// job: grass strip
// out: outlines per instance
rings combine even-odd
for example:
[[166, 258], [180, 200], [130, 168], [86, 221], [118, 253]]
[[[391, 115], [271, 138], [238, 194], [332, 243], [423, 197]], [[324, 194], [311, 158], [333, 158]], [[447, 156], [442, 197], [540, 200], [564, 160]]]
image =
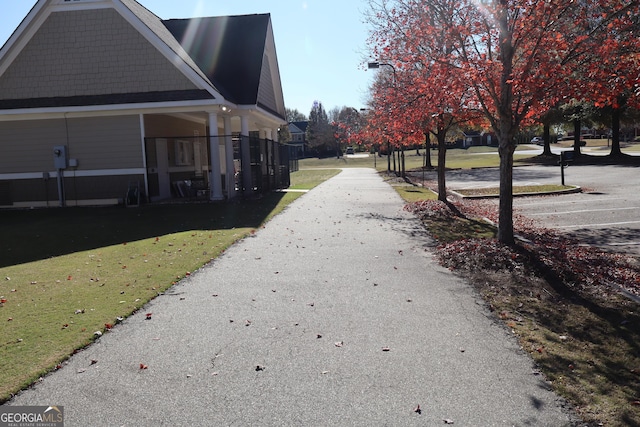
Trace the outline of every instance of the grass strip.
[[[577, 188], [576, 186], [548, 185], [528, 185], [524, 186], [513, 186], [513, 195], [525, 194], [548, 193], [553, 193], [573, 190]], [[481, 188], [455, 189], [456, 192], [465, 196], [499, 196], [499, 187], [483, 187]]]

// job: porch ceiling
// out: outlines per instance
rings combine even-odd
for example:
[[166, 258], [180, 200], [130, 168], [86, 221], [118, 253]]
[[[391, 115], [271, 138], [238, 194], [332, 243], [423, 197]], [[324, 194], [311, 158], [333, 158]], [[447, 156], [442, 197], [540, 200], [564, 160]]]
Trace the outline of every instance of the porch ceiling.
[[[178, 119], [192, 122], [204, 125], [208, 125], [209, 113], [204, 111], [194, 111], [192, 112], [180, 112], [170, 113], [164, 112], [155, 114], [153, 113], [146, 113], [145, 116], [152, 116], [156, 115], [173, 117]], [[233, 111], [227, 113], [221, 111], [217, 112], [218, 124], [218, 128], [224, 128], [224, 117], [230, 117], [231, 127], [229, 133], [241, 132], [241, 116], [233, 114]], [[258, 131], [269, 128], [276, 130], [278, 126], [273, 123], [267, 123], [261, 121], [261, 117], [259, 114], [252, 112], [248, 112], [249, 126], [249, 131]]]

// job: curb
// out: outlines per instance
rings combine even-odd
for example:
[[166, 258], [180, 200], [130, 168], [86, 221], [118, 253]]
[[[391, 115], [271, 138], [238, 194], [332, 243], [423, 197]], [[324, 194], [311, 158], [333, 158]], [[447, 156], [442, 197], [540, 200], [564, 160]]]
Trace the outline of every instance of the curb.
[[[513, 197], [541, 196], [542, 195], [565, 194], [571, 194], [583, 192], [581, 186], [574, 186], [574, 188], [563, 190], [544, 192], [535, 192], [517, 193], [513, 194]], [[479, 195], [464, 195], [454, 190], [448, 190], [451, 194], [463, 199], [484, 199], [499, 198], [499, 194]]]

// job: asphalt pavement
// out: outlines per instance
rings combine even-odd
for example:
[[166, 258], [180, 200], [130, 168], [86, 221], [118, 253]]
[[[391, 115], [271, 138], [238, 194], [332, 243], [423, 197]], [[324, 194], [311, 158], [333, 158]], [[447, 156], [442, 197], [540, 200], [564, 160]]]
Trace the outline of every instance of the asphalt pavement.
[[210, 265], [196, 272], [69, 360], [65, 366], [13, 399], [9, 405], [64, 405], [66, 426], [431, 426], [451, 424], [458, 426], [570, 426], [572, 418], [508, 329], [491, 314], [471, 286], [434, 262], [432, 243], [415, 217], [403, 210], [403, 200], [371, 169], [347, 169], [298, 199], [254, 235], [234, 245]]
[[[557, 196], [514, 197], [514, 208], [515, 212], [534, 220], [541, 226], [551, 228], [576, 238], [585, 244], [601, 247], [606, 250], [624, 253], [640, 257], [640, 193], [637, 189], [640, 184], [640, 175], [637, 167], [626, 165], [574, 165], [565, 169], [565, 184], [581, 186], [582, 192]], [[447, 187], [452, 190], [467, 188], [498, 187], [499, 179], [499, 168], [483, 168], [479, 169], [447, 171]], [[561, 184], [560, 166], [540, 166], [517, 166], [513, 170], [514, 185]], [[429, 179], [435, 179], [435, 172], [430, 172]]]

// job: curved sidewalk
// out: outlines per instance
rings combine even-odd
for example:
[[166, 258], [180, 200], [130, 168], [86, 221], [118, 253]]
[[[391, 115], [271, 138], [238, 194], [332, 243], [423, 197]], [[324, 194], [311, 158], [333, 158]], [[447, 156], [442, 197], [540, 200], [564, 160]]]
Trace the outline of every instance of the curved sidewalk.
[[[11, 405], [64, 405], [66, 426], [401, 426], [444, 425], [446, 420], [457, 426], [570, 426], [570, 417], [536, 371], [529, 356], [520, 351], [515, 338], [491, 316], [471, 287], [433, 262], [430, 243], [417, 219], [402, 210], [403, 200], [371, 169], [345, 169], [342, 173], [305, 194], [253, 236], [238, 243], [210, 265], [187, 278], [73, 358], [66, 366], [11, 401]], [[145, 311], [154, 315], [145, 321]]]

